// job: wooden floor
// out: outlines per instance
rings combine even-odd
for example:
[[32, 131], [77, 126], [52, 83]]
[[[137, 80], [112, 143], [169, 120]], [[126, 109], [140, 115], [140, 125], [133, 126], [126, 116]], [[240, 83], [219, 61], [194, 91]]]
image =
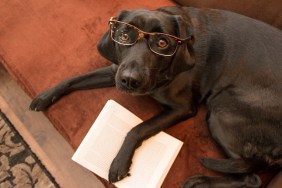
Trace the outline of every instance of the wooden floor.
[[42, 162], [55, 178], [62, 188], [78, 188], [82, 187], [87, 188], [102, 188], [104, 187], [96, 177], [89, 171], [80, 166], [71, 160], [74, 151], [63, 138], [55, 129], [48, 120], [42, 113], [29, 111], [28, 107], [31, 101], [31, 100], [22, 90], [9, 75], [0, 63], [0, 108], [10, 120], [26, 141]]

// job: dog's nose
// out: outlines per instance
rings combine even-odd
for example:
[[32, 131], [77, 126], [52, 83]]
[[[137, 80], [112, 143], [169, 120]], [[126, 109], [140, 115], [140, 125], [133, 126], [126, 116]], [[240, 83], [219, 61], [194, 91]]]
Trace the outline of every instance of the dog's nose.
[[125, 71], [125, 72], [121, 77], [121, 82], [123, 86], [129, 89], [137, 89], [141, 84], [141, 78], [139, 74], [134, 72], [129, 72]]

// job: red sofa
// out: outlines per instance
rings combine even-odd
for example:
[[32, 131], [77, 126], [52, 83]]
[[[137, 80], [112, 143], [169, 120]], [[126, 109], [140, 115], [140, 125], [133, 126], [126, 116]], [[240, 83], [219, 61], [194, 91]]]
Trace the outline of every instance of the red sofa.
[[[0, 1], [0, 61], [6, 68], [12, 76], [30, 97], [34, 97], [35, 95], [67, 78], [84, 73], [109, 64], [105, 59], [101, 57], [96, 49], [96, 45], [99, 39], [108, 28], [107, 22], [111, 16], [117, 15], [120, 10], [141, 8], [152, 9], [164, 6], [176, 4], [169, 0], [119, 1], [108, 1], [88, 0], [82, 1], [72, 0], [38, 1], [34, 0], [20, 1], [11, 0], [9, 1]], [[101, 89], [75, 92], [65, 97], [48, 109], [45, 113], [48, 118], [74, 149], [76, 149], [108, 99], [114, 99], [140, 117], [145, 120], [157, 113], [160, 109], [158, 103], [147, 97], [133, 97], [121, 93], [114, 88]], [[197, 116], [193, 118], [180, 123], [165, 131], [185, 143], [163, 184], [162, 188], [180, 187], [188, 177], [201, 174], [208, 175], [216, 175], [215, 173], [206, 169], [200, 165], [198, 158], [209, 157], [219, 158], [223, 156], [219, 149], [210, 137], [205, 121], [205, 107], [201, 106]], [[191, 1], [183, 2], [193, 6], [202, 6], [229, 9], [260, 19], [260, 14], [255, 15], [247, 9], [240, 12], [241, 8], [248, 8], [240, 4], [216, 0], [210, 1]], [[276, 1], [268, 1], [265, 5], [274, 2], [272, 6], [263, 12], [266, 16], [262, 20], [281, 28], [282, 24], [281, 12], [280, 17], [274, 19], [273, 10], [281, 10], [281, 4]], [[106, 181], [102, 180], [106, 187], [110, 187]], [[264, 178], [265, 185], [269, 178]], [[261, 5], [260, 11], [266, 7]]]

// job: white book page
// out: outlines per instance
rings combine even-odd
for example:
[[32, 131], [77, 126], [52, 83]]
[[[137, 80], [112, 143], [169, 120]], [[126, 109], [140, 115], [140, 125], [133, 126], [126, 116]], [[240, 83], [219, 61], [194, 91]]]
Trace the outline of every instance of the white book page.
[[[113, 100], [109, 100], [92, 126], [72, 158], [76, 162], [103, 178], [108, 180], [108, 174], [111, 163], [118, 152], [128, 131], [135, 126], [142, 122], [142, 120], [114, 101]], [[145, 187], [151, 188], [160, 187], [163, 181], [178, 153], [183, 143], [176, 139], [165, 133], [162, 132], [144, 142], [136, 151], [134, 155], [132, 164], [130, 168], [130, 173], [132, 175], [114, 184], [119, 188], [147, 188]]]

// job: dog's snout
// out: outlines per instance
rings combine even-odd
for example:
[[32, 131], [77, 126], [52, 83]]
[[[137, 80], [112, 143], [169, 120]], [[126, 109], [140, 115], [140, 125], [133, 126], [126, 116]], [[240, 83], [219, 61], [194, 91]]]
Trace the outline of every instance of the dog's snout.
[[141, 79], [140, 75], [136, 72], [134, 72], [124, 71], [124, 72], [121, 77], [121, 83], [123, 86], [124, 87], [130, 89], [137, 89], [141, 84]]

